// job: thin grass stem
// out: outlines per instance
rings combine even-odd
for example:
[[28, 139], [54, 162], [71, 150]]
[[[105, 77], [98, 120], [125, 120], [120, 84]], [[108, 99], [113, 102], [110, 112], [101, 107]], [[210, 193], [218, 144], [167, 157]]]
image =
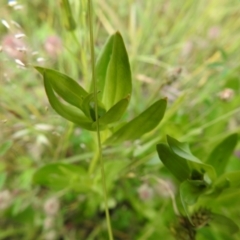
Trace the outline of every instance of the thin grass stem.
[[96, 124], [97, 132], [98, 152], [101, 170], [102, 182], [102, 186], [104, 195], [105, 211], [108, 232], [109, 238], [111, 240], [113, 240], [113, 236], [112, 232], [111, 221], [108, 208], [108, 196], [107, 191], [105, 174], [103, 158], [102, 157], [102, 149], [100, 131], [99, 127], [98, 108], [97, 87], [96, 77], [95, 70], [95, 64], [94, 43], [93, 29], [92, 14], [92, 1], [88, 0], [88, 8], [90, 35], [90, 39], [91, 57], [92, 77], [93, 84], [94, 88], [94, 92], [95, 112]]

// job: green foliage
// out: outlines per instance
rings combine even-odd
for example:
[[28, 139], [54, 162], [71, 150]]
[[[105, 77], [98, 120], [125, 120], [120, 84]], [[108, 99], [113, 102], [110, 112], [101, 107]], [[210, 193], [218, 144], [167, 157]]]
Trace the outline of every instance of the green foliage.
[[158, 154], [160, 158], [163, 163], [171, 172], [178, 180], [182, 182], [183, 181], [189, 178], [191, 173], [188, 165], [186, 160], [173, 153], [169, 148], [169, 147], [164, 144], [158, 144], [157, 147]]
[[92, 122], [84, 116], [82, 112], [79, 111], [79, 110], [72, 106], [68, 106], [60, 102], [53, 92], [51, 84], [45, 77], [44, 80], [44, 86], [49, 99], [49, 101], [53, 108], [58, 114], [67, 119], [80, 126], [89, 130], [92, 130]]
[[98, 84], [100, 93], [99, 96], [100, 99], [106, 107], [107, 111], [108, 110], [121, 100], [129, 96], [130, 98], [132, 91], [132, 82], [130, 66], [128, 56], [122, 37], [119, 32], [117, 32], [109, 38], [97, 60], [96, 66], [97, 84]]
[[[128, 57], [121, 35], [117, 32], [116, 34], [112, 35], [106, 44], [102, 52], [96, 65], [97, 79], [99, 79], [100, 93], [100, 104], [98, 108], [100, 126], [102, 130], [106, 129], [108, 125], [119, 121], [126, 109], [128, 105], [132, 87], [130, 67]], [[43, 76], [45, 89], [50, 103], [53, 108], [58, 114], [83, 128], [91, 131], [96, 130], [96, 124], [93, 95], [88, 93], [75, 81], [66, 75], [50, 69], [39, 67], [35, 67]], [[159, 124], [163, 117], [166, 109], [167, 99], [162, 99], [157, 101], [138, 116], [124, 125], [116, 131], [113, 130], [112, 136], [108, 138], [107, 143], [120, 142], [128, 140], [134, 140], [151, 131]], [[55, 95], [54, 91], [64, 100], [71, 105], [63, 104]]]
[[167, 103], [166, 99], [162, 99], [160, 100], [159, 100], [153, 104], [142, 113], [138, 116], [123, 126], [115, 132], [113, 134], [107, 141], [110, 142], [122, 142], [128, 140], [134, 140], [139, 138], [143, 135], [151, 131], [152, 130], [159, 124], [163, 117], [166, 109], [166, 105]]
[[80, 192], [84, 192], [88, 191], [91, 187], [92, 182], [87, 173], [85, 169], [79, 166], [75, 166], [70, 164], [55, 163], [57, 164], [49, 164], [43, 167], [36, 171], [33, 177], [33, 182], [40, 185], [51, 188], [56, 191], [57, 190], [72, 189], [75, 191]]
[[[95, 68], [97, 81], [98, 115], [108, 198], [107, 203], [112, 223], [114, 240], [136, 239], [141, 240], [172, 239], [223, 240], [228, 239], [239, 240], [238, 228], [239, 216], [240, 181], [239, 140], [240, 85], [239, 66], [239, 23], [236, 19], [239, 0], [188, 1], [107, 1], [94, 1], [93, 8], [94, 51], [97, 57]], [[37, 240], [53, 238], [77, 240], [108, 239], [105, 221], [101, 171], [99, 167], [99, 150], [96, 139], [95, 97], [92, 78], [89, 37], [89, 15], [86, 1], [0, 1], [0, 74], [0, 222], [1, 228], [0, 239]], [[50, 214], [46, 211], [47, 206], [57, 211]], [[30, 68], [35, 65], [36, 71]], [[168, 133], [167, 140], [163, 140]]]
[[231, 155], [237, 144], [238, 140], [238, 134], [232, 134], [226, 138], [218, 145], [214, 148], [212, 152], [209, 156], [206, 162], [213, 166], [216, 170], [216, 172], [218, 175], [222, 175], [223, 174], [228, 163], [228, 161]]
[[[189, 212], [189, 206], [199, 206], [198, 199], [202, 207], [208, 207], [210, 201], [217, 205], [219, 199], [216, 199], [216, 194], [224, 194], [223, 190], [233, 188], [237, 189], [239, 186], [239, 172], [231, 172], [225, 173], [225, 169], [228, 163], [228, 159], [232, 153], [238, 141], [238, 134], [232, 134], [226, 138], [214, 148], [207, 160], [207, 164], [202, 163], [199, 159], [192, 154], [188, 144], [177, 140], [167, 135], [167, 139], [169, 147], [164, 144], [157, 144], [157, 151], [160, 159], [172, 174], [180, 181], [179, 192], [182, 205], [190, 223], [194, 226], [193, 219]], [[225, 224], [229, 234], [233, 234], [239, 230], [238, 226], [231, 220], [219, 214], [214, 214], [212, 224]], [[201, 202], [201, 197], [203, 200], [205, 196], [209, 200]], [[215, 172], [219, 173], [217, 177]], [[196, 239], [194, 237], [190, 239]]]
[[[198, 177], [202, 178], [202, 176], [206, 173], [211, 180], [214, 181], [216, 177], [216, 174], [214, 168], [210, 165], [202, 163], [201, 161], [192, 154], [187, 143], [182, 143], [173, 138], [172, 138], [169, 136], [167, 136], [167, 138], [169, 146], [171, 149], [176, 155], [181, 157], [185, 159], [191, 170], [191, 179], [198, 179]], [[196, 174], [196, 178], [195, 176]]]

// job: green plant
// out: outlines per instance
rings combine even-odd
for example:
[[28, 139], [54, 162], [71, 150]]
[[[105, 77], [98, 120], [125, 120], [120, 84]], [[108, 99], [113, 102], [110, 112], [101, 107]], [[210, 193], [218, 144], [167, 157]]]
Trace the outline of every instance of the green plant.
[[[222, 240], [229, 239], [229, 234], [219, 231], [224, 228], [210, 221], [210, 227], [194, 228], [183, 210], [178, 193], [175, 197], [178, 182], [173, 180], [163, 164], [159, 161], [155, 147], [168, 134], [182, 142], [188, 142], [193, 154], [206, 163], [211, 150], [223, 139], [240, 130], [239, 106], [240, 98], [239, 57], [239, 23], [237, 19], [239, 0], [228, 0], [197, 1], [193, 0], [179, 1], [154, 0], [148, 1], [127, 1], [99, 0], [94, 2], [93, 30], [94, 34], [94, 51], [98, 57], [106, 38], [118, 29], [122, 36], [128, 53], [132, 79], [132, 93], [125, 97], [127, 108], [119, 120], [100, 127], [100, 134], [108, 194], [108, 205], [114, 238], [120, 240], [133, 239], [142, 240], [173, 239], [171, 232], [196, 234], [197, 240]], [[108, 238], [104, 213], [105, 207], [101, 173], [99, 165], [99, 150], [96, 132], [95, 98], [92, 82], [92, 71], [88, 23], [89, 17], [87, 0], [75, 1], [8, 1], [0, 0], [0, 63], [0, 133], [0, 239], [33, 240], [53, 239], [76, 240], [80, 239], [93, 240], [104, 240]], [[65, 73], [82, 86], [89, 96], [91, 108], [87, 118], [83, 111], [71, 106], [52, 88], [56, 98], [76, 113], [94, 125], [91, 130], [87, 130], [59, 116], [48, 103], [42, 80], [38, 72], [27, 67], [37, 65], [60, 73]], [[156, 100], [168, 97], [168, 110], [157, 127], [135, 140], [120, 141], [116, 139], [107, 141], [113, 132], [153, 104]], [[200, 205], [203, 197], [198, 198], [197, 204], [188, 207], [190, 217], [202, 223], [206, 222], [211, 212], [226, 216], [238, 223], [240, 211], [238, 207], [239, 191], [235, 189], [225, 189], [219, 197]], [[239, 141], [236, 149], [229, 159], [226, 172], [239, 171]], [[103, 115], [106, 110], [99, 101], [99, 116]], [[230, 239], [239, 240], [239, 234], [233, 234]], [[98, 100], [102, 92], [98, 92]], [[55, 211], [50, 211], [51, 205]]]
[[[48, 99], [52, 107], [58, 114], [82, 128], [91, 131], [97, 131], [97, 140], [98, 150], [89, 166], [89, 171], [87, 172], [81, 167], [75, 167], [65, 164], [50, 164], [45, 166], [36, 172], [34, 176], [34, 182], [43, 185], [61, 190], [66, 188], [81, 192], [92, 191], [96, 191], [96, 184], [91, 177], [95, 172], [96, 165], [96, 161], [100, 160], [101, 168], [101, 176], [103, 184], [103, 194], [105, 201], [105, 208], [107, 221], [108, 225], [109, 239], [113, 239], [108, 207], [108, 196], [106, 186], [106, 180], [102, 155], [102, 144], [106, 145], [119, 144], [127, 140], [136, 140], [156, 127], [162, 119], [165, 112], [167, 103], [166, 99], [162, 99], [155, 102], [139, 115], [127, 123], [119, 122], [127, 108], [132, 92], [131, 70], [126, 49], [122, 38], [119, 32], [112, 35], [108, 40], [98, 58], [95, 66], [93, 39], [91, 3], [89, 0], [88, 10], [89, 8], [91, 53], [92, 69], [92, 83], [88, 92], [74, 80], [68, 76], [55, 70], [50, 69], [37, 66], [35, 67], [43, 76], [44, 85]], [[68, 19], [71, 23], [73, 19]]]
[[167, 140], [168, 146], [164, 144], [157, 144], [157, 151], [160, 159], [164, 165], [173, 175], [179, 182], [179, 199], [183, 208], [184, 216], [179, 216], [179, 220], [176, 226], [172, 227], [172, 232], [176, 239], [196, 239], [196, 231], [200, 228], [214, 224], [218, 224], [219, 229], [223, 229], [227, 230], [229, 234], [234, 234], [240, 229], [233, 221], [228, 218], [217, 213], [212, 212], [210, 209], [220, 205], [221, 199], [229, 195], [233, 191], [239, 191], [240, 171], [226, 172], [226, 170], [229, 158], [237, 144], [238, 140], [238, 134], [231, 134], [215, 147], [205, 162], [203, 162], [192, 154], [188, 144], [184, 142], [181, 142], [167, 135]]

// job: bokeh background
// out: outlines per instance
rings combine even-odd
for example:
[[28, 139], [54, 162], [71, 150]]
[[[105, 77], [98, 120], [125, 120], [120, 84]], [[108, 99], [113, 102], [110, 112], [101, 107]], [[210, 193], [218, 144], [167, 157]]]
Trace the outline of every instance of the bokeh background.
[[[171, 0], [124, 0], [120, 1], [104, 0], [94, 0], [94, 17], [95, 51], [98, 55], [108, 36], [116, 31], [121, 32], [128, 52], [132, 71], [133, 93], [126, 117], [130, 119], [159, 98], [168, 97], [168, 109], [162, 122], [154, 131], [138, 141], [104, 149], [103, 154], [106, 161], [107, 181], [109, 188], [109, 203], [115, 239], [125, 239], [154, 240], [164, 238], [171, 239], [170, 229], [175, 216], [170, 193], [175, 194], [177, 190], [174, 181], [158, 159], [155, 149], [156, 143], [165, 141], [166, 133], [182, 141], [189, 142], [193, 153], [204, 161], [214, 147], [225, 137], [240, 130], [240, 31], [240, 2], [236, 0], [187, 0], [183, 1]], [[65, 21], [60, 1], [43, 1], [39, 0], [25, 1], [0, 1], [0, 190], [0, 239], [44, 239], [48, 240], [61, 239], [78, 240], [107, 239], [102, 196], [93, 191], [87, 192], [65, 188], [60, 190], [40, 186], [32, 181], [34, 175], [39, 168], [51, 163], [70, 163], [87, 169], [94, 156], [96, 144], [93, 134], [81, 129], [58, 116], [51, 108], [46, 97], [41, 76], [31, 66], [38, 65], [56, 69], [72, 77], [87, 89], [90, 85], [91, 75], [89, 32], [87, 17], [87, 1], [70, 1], [77, 27], [75, 31], [68, 31], [65, 26]], [[234, 195], [208, 206], [239, 222], [240, 214], [238, 201], [240, 193], [236, 191]], [[197, 239], [229, 239], [213, 227], [199, 234]], [[240, 143], [231, 158], [228, 170], [240, 170]], [[100, 173], [96, 172], [96, 182], [95, 187], [101, 189], [99, 185]], [[231, 239], [240, 239], [236, 234]]]

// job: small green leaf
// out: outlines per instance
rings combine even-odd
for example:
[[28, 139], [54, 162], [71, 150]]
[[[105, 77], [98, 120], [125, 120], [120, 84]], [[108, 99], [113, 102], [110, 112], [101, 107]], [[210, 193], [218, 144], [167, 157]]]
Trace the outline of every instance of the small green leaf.
[[113, 123], [119, 121], [122, 116], [124, 113], [127, 107], [129, 102], [129, 98], [126, 98], [121, 100], [117, 103], [111, 108], [99, 119], [99, 123], [105, 125]]
[[44, 79], [44, 84], [46, 92], [47, 95], [50, 103], [54, 110], [60, 115], [66, 119], [78, 125], [83, 128], [87, 129], [88, 130], [94, 130], [92, 124], [94, 122], [89, 121], [82, 113], [81, 111], [74, 107], [70, 105], [66, 105], [60, 102], [55, 95], [52, 89], [51, 83]]
[[131, 95], [132, 90], [131, 73], [129, 61], [127, 52], [122, 38], [120, 34], [120, 33], [117, 32], [114, 37], [113, 47], [112, 52], [111, 58], [108, 66], [106, 78], [106, 85], [104, 91], [103, 102], [107, 101], [106, 102], [106, 105], [107, 109], [111, 108], [112, 106], [127, 96]]
[[239, 228], [237, 224], [230, 219], [222, 215], [214, 213], [212, 213], [212, 219], [211, 223], [217, 225], [218, 229], [220, 229], [227, 232], [227, 233], [232, 235], [233, 234], [237, 233], [239, 230]]
[[[106, 78], [107, 70], [109, 62], [110, 62], [112, 51], [114, 39], [114, 35], [111, 35], [105, 44], [96, 62], [96, 72], [97, 84], [99, 92], [99, 96], [102, 101]], [[92, 81], [91, 90], [92, 92], [93, 90], [93, 83]]]
[[107, 110], [108, 110], [122, 99], [127, 97], [131, 95], [132, 89], [131, 71], [128, 56], [122, 37], [119, 32], [117, 32], [109, 38], [106, 45], [101, 53], [96, 65], [96, 74], [99, 88], [100, 92], [100, 98]]
[[67, 30], [72, 31], [76, 29], [76, 24], [74, 19], [72, 13], [69, 1], [67, 0], [61, 0], [62, 17], [64, 24]]
[[181, 182], [182, 182], [189, 178], [190, 176], [190, 170], [189, 168], [186, 160], [178, 156], [172, 152], [169, 148], [169, 147], [164, 144], [158, 144], [157, 147], [157, 151], [160, 159], [163, 163], [166, 168]]
[[170, 147], [175, 154], [183, 158], [194, 161], [201, 163], [201, 161], [191, 153], [189, 146], [189, 144], [184, 142], [180, 142], [172, 137], [167, 135], [167, 141]]
[[115, 142], [122, 142], [126, 140], [134, 140], [139, 138], [144, 134], [149, 132], [152, 130], [159, 124], [163, 117], [166, 109], [167, 101], [166, 99], [163, 99], [159, 100], [153, 104], [151, 106], [138, 116], [126, 124], [115, 132], [107, 141], [108, 143]]
[[75, 81], [71, 78], [66, 75], [59, 72], [55, 70], [45, 68], [37, 66], [38, 67], [35, 67], [43, 76], [45, 82], [50, 82], [53, 89], [59, 96], [67, 102], [81, 109], [82, 105], [83, 98], [87, 97], [88, 93]]
[[211, 165], [215, 168], [218, 175], [218, 176], [224, 173], [226, 167], [229, 159], [238, 141], [238, 134], [232, 134], [226, 138], [219, 144], [216, 146], [208, 158], [209, 159], [205, 162]]
[[189, 146], [187, 143], [183, 143], [169, 136], [167, 136], [167, 140], [170, 147], [175, 154], [187, 160], [187, 162], [192, 172], [196, 171], [200, 174], [204, 174], [207, 173], [211, 180], [214, 181], [216, 178], [216, 173], [213, 167], [210, 165], [203, 163], [196, 157], [191, 153]]

